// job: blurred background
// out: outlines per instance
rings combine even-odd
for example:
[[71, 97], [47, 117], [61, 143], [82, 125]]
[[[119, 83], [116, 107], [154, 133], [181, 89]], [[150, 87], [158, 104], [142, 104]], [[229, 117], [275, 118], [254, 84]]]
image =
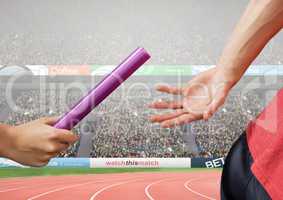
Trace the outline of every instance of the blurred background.
[[[0, 71], [0, 97], [1, 123], [18, 124], [44, 116], [64, 114], [89, 88], [94, 86], [102, 77], [102, 73], [97, 73], [97, 69], [108, 72], [112, 65], [117, 64], [137, 46], [143, 46], [151, 53], [152, 58], [148, 63], [153, 70], [134, 76], [128, 81], [77, 127], [74, 131], [82, 136], [80, 141], [60, 156], [65, 157], [196, 157], [222, 157], [226, 155], [234, 140], [243, 132], [248, 121], [257, 115], [283, 82], [280, 66], [283, 62], [283, 34], [278, 34], [268, 45], [254, 63], [254, 67], [233, 91], [225, 105], [212, 119], [205, 123], [201, 121], [173, 129], [162, 129], [148, 121], [148, 116], [153, 112], [145, 107], [152, 101], [166, 97], [154, 91], [154, 85], [163, 82], [174, 85], [184, 83], [191, 79], [193, 75], [215, 64], [232, 30], [249, 0], [201, 0], [150, 0], [139, 1], [121, 0], [100, 0], [24, 1], [1, 1], [0, 12], [0, 63], [2, 67]], [[7, 90], [15, 104], [11, 106], [7, 96]], [[16, 79], [12, 76], [25, 72], [25, 76]], [[276, 69], [271, 73], [266, 73], [270, 69]]]
[[[170, 0], [145, 0], [141, 1], [123, 0], [86, 0], [82, 1], [76, 0], [21, 1], [13, 0], [6, 1], [2, 0], [0, 8], [0, 63], [12, 65], [19, 64], [33, 65], [48, 64], [116, 64], [133, 49], [139, 46], [145, 47], [153, 55], [149, 63], [158, 64], [215, 64], [224, 45], [247, 4], [249, 0], [180, 0], [176, 1]], [[281, 33], [268, 45], [256, 62], [262, 64], [281, 64], [283, 52], [283, 38]]]

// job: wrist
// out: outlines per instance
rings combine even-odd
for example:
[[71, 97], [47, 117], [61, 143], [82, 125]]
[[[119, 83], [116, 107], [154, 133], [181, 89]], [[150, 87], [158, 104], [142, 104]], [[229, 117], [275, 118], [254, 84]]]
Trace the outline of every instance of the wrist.
[[244, 72], [241, 71], [233, 68], [226, 67], [220, 66], [222, 65], [217, 65], [216, 70], [216, 72], [214, 72], [220, 76], [217, 77], [221, 77], [227, 82], [233, 86], [240, 80], [244, 73]]

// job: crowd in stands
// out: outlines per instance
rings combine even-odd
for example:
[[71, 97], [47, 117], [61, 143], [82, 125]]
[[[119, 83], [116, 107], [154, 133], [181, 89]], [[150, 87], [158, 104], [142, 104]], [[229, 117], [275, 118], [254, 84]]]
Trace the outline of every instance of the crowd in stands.
[[[260, 101], [260, 95], [256, 92], [252, 91], [245, 94], [235, 93], [231, 94], [226, 103], [215, 116], [206, 122], [202, 121], [194, 122], [186, 126], [169, 129], [160, 128], [159, 125], [150, 123], [148, 119], [149, 115], [155, 112], [146, 107], [153, 100], [165, 97], [151, 89], [150, 92], [143, 89], [136, 89], [127, 94], [121, 90], [114, 93], [96, 109], [78, 126], [73, 131], [83, 137], [84, 134], [92, 134], [92, 147], [90, 156], [95, 157], [221, 157], [226, 155], [233, 142], [243, 131], [248, 121], [259, 113], [262, 108], [262, 101]], [[62, 91], [55, 88], [41, 91], [39, 89], [19, 90], [13, 92], [12, 97], [14, 104], [7, 100], [4, 89], [0, 89], [0, 109], [4, 108], [8, 108], [5, 119], [1, 119], [1, 122], [15, 125], [30, 121], [45, 116], [58, 116], [64, 113], [70, 107], [81, 97], [82, 93], [78, 90]], [[76, 156], [79, 145], [79, 141], [59, 156], [68, 157]], [[194, 141], [189, 142], [184, 138], [190, 133]], [[86, 131], [80, 127], [85, 123], [90, 127]], [[189, 148], [193, 142], [197, 148]]]

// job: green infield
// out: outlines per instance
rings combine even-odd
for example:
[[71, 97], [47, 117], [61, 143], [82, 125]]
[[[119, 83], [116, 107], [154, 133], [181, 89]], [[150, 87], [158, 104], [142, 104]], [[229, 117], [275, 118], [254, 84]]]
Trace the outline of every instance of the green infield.
[[50, 176], [69, 175], [73, 175], [94, 174], [111, 173], [115, 173], [146, 172], [198, 172], [202, 170], [219, 170], [221, 169], [217, 169], [195, 168], [142, 168], [97, 168], [93, 169], [89, 168], [1, 168], [0, 171], [0, 178], [18, 177], [39, 176]]

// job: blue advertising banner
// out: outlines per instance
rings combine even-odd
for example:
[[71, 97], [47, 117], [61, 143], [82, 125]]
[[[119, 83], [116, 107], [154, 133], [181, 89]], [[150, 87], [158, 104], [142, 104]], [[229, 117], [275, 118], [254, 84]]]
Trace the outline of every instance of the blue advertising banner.
[[52, 159], [51, 159], [47, 166], [48, 167], [85, 167], [89, 168], [90, 166], [90, 159], [88, 158], [54, 158]]

